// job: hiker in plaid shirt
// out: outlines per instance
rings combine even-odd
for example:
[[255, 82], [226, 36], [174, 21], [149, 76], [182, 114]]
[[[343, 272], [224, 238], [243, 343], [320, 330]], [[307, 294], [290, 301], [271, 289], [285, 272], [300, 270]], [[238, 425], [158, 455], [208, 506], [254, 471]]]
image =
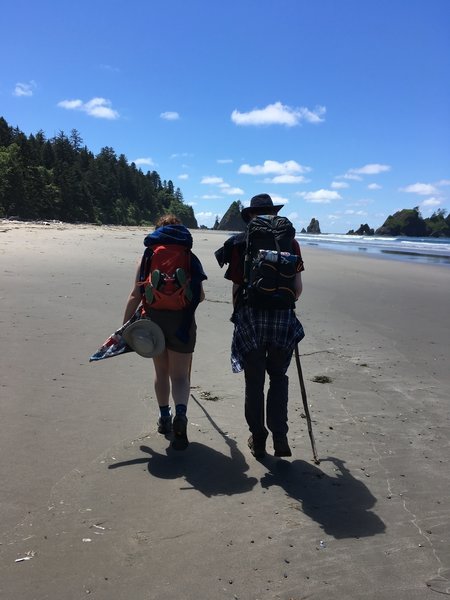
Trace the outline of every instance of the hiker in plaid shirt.
[[[292, 456], [287, 437], [288, 427], [288, 377], [286, 373], [290, 363], [295, 346], [304, 336], [303, 328], [292, 308], [280, 309], [255, 308], [247, 305], [243, 296], [244, 272], [244, 262], [246, 246], [246, 233], [241, 233], [229, 238], [222, 248], [216, 252], [216, 257], [220, 265], [229, 264], [224, 277], [233, 282], [233, 300], [234, 310], [231, 320], [234, 325], [231, 353], [232, 372], [244, 371], [245, 379], [245, 417], [251, 434], [247, 444], [255, 458], [263, 458], [266, 453], [266, 441], [269, 431], [272, 433], [275, 456]], [[247, 223], [257, 215], [276, 215], [283, 205], [274, 205], [269, 195], [261, 194], [252, 198], [250, 206], [241, 211], [242, 218]], [[304, 271], [299, 243], [294, 239], [292, 243], [292, 253], [300, 257], [300, 267], [295, 279], [295, 301], [299, 298], [302, 291], [301, 271]], [[264, 388], [266, 371], [269, 377], [269, 388], [265, 399]]]

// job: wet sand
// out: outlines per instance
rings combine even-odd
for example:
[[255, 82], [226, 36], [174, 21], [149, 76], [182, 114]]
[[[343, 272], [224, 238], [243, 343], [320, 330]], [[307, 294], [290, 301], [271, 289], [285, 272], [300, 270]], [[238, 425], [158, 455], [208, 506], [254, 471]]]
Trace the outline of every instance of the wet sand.
[[[304, 247], [304, 292], [296, 310], [307, 334], [299, 347], [320, 464], [313, 463], [294, 360], [290, 369], [290, 437], [293, 458], [255, 461], [245, 444], [248, 436], [243, 416], [243, 376], [230, 373], [229, 350], [232, 330], [230, 288], [212, 254], [228, 236], [220, 232], [194, 231], [194, 250], [207, 270], [206, 300], [197, 311], [198, 339], [192, 374], [192, 397], [189, 408], [189, 449], [182, 454], [170, 450], [168, 439], [156, 433], [157, 408], [152, 385], [152, 362], [132, 353], [89, 365], [88, 358], [120, 323], [144, 237], [145, 229], [1, 222], [0, 227], [0, 328], [2, 340], [0, 502], [0, 598], [7, 600], [78, 599], [86, 595], [103, 600], [229, 599], [254, 600], [316, 598], [423, 600], [450, 589], [449, 441], [448, 307], [450, 271], [447, 267], [398, 262]], [[324, 384], [313, 381], [325, 375], [331, 382]]]

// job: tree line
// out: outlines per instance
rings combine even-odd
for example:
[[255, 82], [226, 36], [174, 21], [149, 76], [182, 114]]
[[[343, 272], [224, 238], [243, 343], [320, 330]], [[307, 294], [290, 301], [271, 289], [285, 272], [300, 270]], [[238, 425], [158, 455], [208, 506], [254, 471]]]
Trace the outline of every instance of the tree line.
[[0, 116], [0, 216], [25, 220], [59, 220], [64, 222], [127, 225], [153, 225], [162, 214], [172, 213], [179, 217], [186, 226], [192, 228], [198, 227], [192, 207], [184, 204], [181, 189], [175, 188], [171, 180], [162, 180], [156, 171], [143, 172], [133, 162], [129, 163], [123, 154], [117, 155], [113, 148], [104, 146], [96, 156], [85, 146], [79, 132], [74, 128], [68, 136], [62, 131], [48, 140], [43, 131], [27, 136], [18, 128], [11, 126]]

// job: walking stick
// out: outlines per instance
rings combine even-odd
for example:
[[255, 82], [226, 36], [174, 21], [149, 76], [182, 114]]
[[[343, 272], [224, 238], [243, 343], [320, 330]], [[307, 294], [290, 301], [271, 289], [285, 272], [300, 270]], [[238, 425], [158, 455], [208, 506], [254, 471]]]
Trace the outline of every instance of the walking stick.
[[318, 459], [312, 427], [311, 419], [308, 406], [306, 392], [299, 355], [298, 344], [295, 347], [295, 357], [298, 373], [301, 392], [303, 403], [304, 410], [307, 422], [308, 431], [311, 443], [314, 461], [315, 464], [320, 464], [320, 460]]

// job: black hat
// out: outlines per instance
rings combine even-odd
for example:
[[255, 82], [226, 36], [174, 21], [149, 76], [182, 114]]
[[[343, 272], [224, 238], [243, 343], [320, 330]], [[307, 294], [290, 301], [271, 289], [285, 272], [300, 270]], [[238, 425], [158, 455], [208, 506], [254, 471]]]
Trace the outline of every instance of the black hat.
[[253, 197], [250, 202], [250, 206], [242, 209], [241, 214], [242, 219], [247, 223], [250, 219], [250, 213], [263, 214], [269, 209], [274, 210], [275, 208], [277, 213], [284, 205], [274, 205], [271, 197], [267, 194], [259, 194]]

